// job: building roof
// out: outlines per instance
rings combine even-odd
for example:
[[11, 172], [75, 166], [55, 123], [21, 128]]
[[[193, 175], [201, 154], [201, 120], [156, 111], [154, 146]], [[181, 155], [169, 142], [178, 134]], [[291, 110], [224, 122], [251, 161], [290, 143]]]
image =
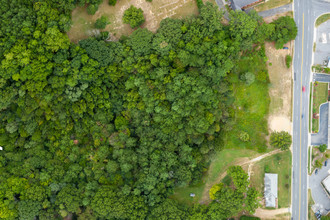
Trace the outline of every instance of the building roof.
[[322, 184], [324, 188], [327, 192], [328, 196], [330, 193], [330, 175], [326, 177], [322, 182]]
[[265, 187], [264, 191], [264, 195], [266, 204], [266, 207], [276, 207], [276, 200], [278, 197], [278, 174], [267, 173], [265, 174], [264, 183]]
[[231, 0], [231, 6], [233, 9], [234, 10], [241, 10], [241, 8], [243, 8], [245, 6], [249, 5], [258, 1], [259, 0]]

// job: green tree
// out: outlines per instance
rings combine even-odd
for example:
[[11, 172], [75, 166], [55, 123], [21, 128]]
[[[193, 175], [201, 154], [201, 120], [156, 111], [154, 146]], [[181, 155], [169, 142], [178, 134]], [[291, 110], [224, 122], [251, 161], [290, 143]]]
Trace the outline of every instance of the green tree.
[[38, 216], [39, 212], [42, 208], [41, 203], [37, 201], [30, 200], [26, 200], [24, 201], [19, 201], [18, 206], [18, 211], [20, 220], [21, 219], [31, 220], [35, 219], [36, 216]]
[[139, 26], [143, 23], [144, 23], [145, 19], [144, 20], [143, 12], [141, 8], [137, 8], [132, 5], [131, 7], [126, 10], [125, 11], [123, 17], [123, 21], [125, 24], [129, 24], [131, 28], [135, 28]]
[[89, 4], [87, 8], [87, 12], [89, 15], [93, 15], [97, 12], [95, 11], [98, 11], [98, 5], [96, 4]]
[[283, 131], [279, 132], [272, 132], [270, 138], [270, 144], [274, 147], [282, 149], [280, 150], [285, 150], [289, 149], [290, 145], [291, 145], [292, 141], [291, 135], [287, 132]]
[[275, 41], [275, 47], [278, 49], [282, 48], [284, 44], [285, 44], [291, 40], [294, 40], [297, 34], [297, 27], [295, 23], [294, 19], [289, 16], [284, 16], [270, 23], [275, 25], [275, 29], [273, 33], [270, 37], [270, 40]]
[[109, 24], [108, 17], [105, 16], [101, 16], [101, 18], [97, 19], [94, 26], [95, 26], [95, 28], [99, 29], [103, 29]]
[[325, 144], [323, 144], [319, 146], [320, 153], [321, 151], [322, 153], [326, 151], [327, 149], [327, 145]]

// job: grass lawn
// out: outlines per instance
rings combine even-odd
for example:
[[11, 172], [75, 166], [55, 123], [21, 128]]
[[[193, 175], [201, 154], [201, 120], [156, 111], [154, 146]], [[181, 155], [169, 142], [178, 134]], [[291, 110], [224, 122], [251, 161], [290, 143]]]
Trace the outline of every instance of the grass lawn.
[[311, 170], [310, 171], [311, 166], [310, 168], [311, 164], [311, 154], [312, 148], [310, 145], [308, 148], [308, 174], [312, 173], [310, 172]]
[[315, 22], [316, 27], [330, 19], [330, 13], [326, 14], [325, 14], [317, 18], [316, 23]]
[[256, 163], [253, 167], [253, 172], [251, 176], [251, 185], [257, 188], [259, 192], [264, 192], [264, 181], [265, 171], [267, 168], [269, 173], [278, 173], [278, 208], [289, 207], [291, 202], [291, 169], [292, 159], [290, 151], [286, 151], [271, 156], [264, 159]]
[[278, 7], [283, 5], [288, 4], [292, 2], [292, 0], [270, 0], [268, 1], [260, 4], [255, 7], [254, 7], [256, 11], [263, 11]]
[[[319, 114], [319, 108], [321, 104], [327, 102], [328, 98], [328, 85], [327, 83], [323, 83], [316, 82], [313, 86], [313, 114]], [[313, 117], [312, 122], [312, 131], [317, 133], [319, 128], [319, 119]]]
[[308, 219], [311, 220], [316, 220], [316, 218], [312, 209], [313, 208], [311, 208], [314, 203], [311, 193], [311, 191], [312, 190], [308, 189]]
[[[219, 183], [217, 181], [220, 174], [224, 172], [228, 167], [237, 163], [244, 159], [257, 157], [258, 153], [256, 151], [244, 149], [240, 150], [241, 149], [224, 149], [216, 154], [213, 158], [210, 167], [208, 171], [204, 176], [200, 184], [194, 186], [182, 187], [176, 188], [174, 194], [170, 197], [187, 204], [191, 204], [206, 200], [206, 198], [202, 198], [205, 187], [211, 188], [213, 184]], [[190, 193], [195, 193], [195, 198], [190, 197]]]

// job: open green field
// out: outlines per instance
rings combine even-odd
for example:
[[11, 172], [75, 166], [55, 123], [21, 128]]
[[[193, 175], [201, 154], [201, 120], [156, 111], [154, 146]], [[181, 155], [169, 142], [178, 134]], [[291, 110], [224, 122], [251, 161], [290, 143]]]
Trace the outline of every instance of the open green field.
[[317, 18], [315, 25], [316, 27], [320, 25], [330, 19], [330, 13], [322, 15], [321, 16]]
[[[268, 90], [268, 82], [269, 82], [266, 64], [263, 58], [258, 56], [249, 56], [241, 59], [237, 66], [236, 74], [231, 74], [231, 79], [234, 83], [234, 106], [235, 116], [234, 114], [235, 122], [232, 131], [228, 132], [226, 138], [226, 143], [225, 147], [231, 149], [233, 148], [238, 149], [254, 149], [263, 152], [267, 151], [267, 146], [266, 137], [268, 134], [268, 129], [267, 118], [269, 110], [269, 106], [270, 100]], [[250, 71], [256, 75], [256, 81], [249, 86], [248, 86], [239, 79], [239, 75]], [[241, 132], [248, 132], [251, 141], [245, 142], [241, 141], [238, 137]]]
[[291, 168], [292, 160], [291, 151], [285, 151], [280, 153], [267, 157], [256, 163], [253, 167], [253, 172], [251, 176], [251, 185], [257, 188], [259, 192], [263, 192], [264, 186], [264, 180], [265, 170], [269, 173], [278, 173], [278, 208], [289, 207], [291, 202]]
[[[327, 83], [323, 83], [315, 82], [313, 86], [313, 115], [315, 114], [319, 114], [319, 108], [321, 104], [327, 102], [328, 98], [328, 85]], [[312, 131], [317, 133], [319, 128], [319, 119], [313, 117], [312, 122]]]
[[254, 7], [256, 11], [263, 11], [278, 7], [283, 5], [288, 4], [293, 1], [291, 0], [270, 0], [266, 2], [260, 4], [255, 7]]
[[[208, 190], [212, 187], [212, 185], [216, 184], [219, 177], [229, 166], [234, 165], [242, 161], [250, 159], [259, 155], [256, 151], [244, 149], [240, 150], [241, 149], [224, 149], [216, 154], [213, 158], [210, 166], [208, 172], [204, 176], [200, 184], [193, 186], [184, 187], [176, 188], [175, 192], [171, 197], [179, 201], [184, 203], [191, 204], [199, 202], [204, 202], [208, 200], [208, 196], [203, 198], [203, 193], [205, 189]], [[194, 198], [190, 197], [190, 193], [195, 193], [196, 196]]]

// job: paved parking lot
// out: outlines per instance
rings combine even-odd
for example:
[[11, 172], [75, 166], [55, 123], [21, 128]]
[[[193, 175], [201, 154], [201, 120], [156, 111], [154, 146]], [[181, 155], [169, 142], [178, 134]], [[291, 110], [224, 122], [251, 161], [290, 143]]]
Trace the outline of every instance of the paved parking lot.
[[328, 170], [330, 173], [330, 163], [329, 165], [330, 160], [328, 160], [328, 164], [326, 168], [324, 165], [321, 169], [318, 169], [318, 172], [315, 176], [315, 172], [310, 176], [309, 177], [309, 187], [311, 190], [312, 196], [315, 203], [316, 204], [312, 207], [314, 212], [318, 211], [319, 209], [322, 215], [326, 215], [329, 210], [330, 212], [330, 199], [329, 199], [321, 185], [321, 181], [329, 175]]
[[330, 56], [330, 20], [326, 21], [328, 22], [325, 22], [319, 26], [316, 30], [316, 37], [315, 39], [316, 47], [314, 55], [314, 64], [323, 64], [323, 60], [327, 60], [328, 56]]

